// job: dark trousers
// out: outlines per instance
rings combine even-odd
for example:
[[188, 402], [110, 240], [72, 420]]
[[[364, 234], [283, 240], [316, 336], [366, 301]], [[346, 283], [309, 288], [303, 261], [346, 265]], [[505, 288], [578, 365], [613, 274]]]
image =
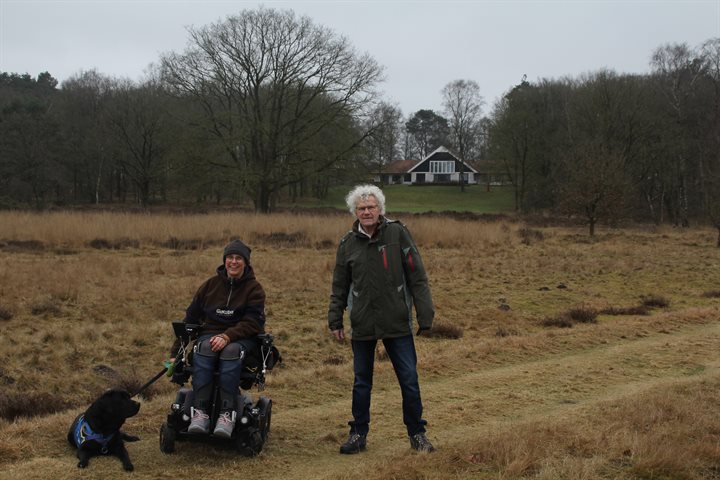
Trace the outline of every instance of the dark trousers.
[[[416, 366], [417, 360], [413, 336], [410, 335], [396, 338], [383, 339], [383, 343], [394, 368], [402, 393], [403, 420], [409, 435], [425, 432], [426, 421], [421, 418], [423, 410]], [[353, 420], [349, 422], [351, 433], [367, 435], [369, 428], [371, 395], [376, 344], [378, 340], [359, 341], [351, 340], [354, 357], [354, 380], [352, 400], [352, 410]]]

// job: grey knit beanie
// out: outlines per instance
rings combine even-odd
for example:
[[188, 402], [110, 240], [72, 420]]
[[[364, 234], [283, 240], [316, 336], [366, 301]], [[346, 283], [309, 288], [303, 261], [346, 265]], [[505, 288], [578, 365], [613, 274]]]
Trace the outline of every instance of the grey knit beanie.
[[240, 240], [234, 240], [228, 243], [224, 249], [223, 256], [223, 263], [225, 263], [226, 257], [233, 254], [241, 255], [245, 260], [246, 264], [250, 265], [250, 257], [251, 249]]

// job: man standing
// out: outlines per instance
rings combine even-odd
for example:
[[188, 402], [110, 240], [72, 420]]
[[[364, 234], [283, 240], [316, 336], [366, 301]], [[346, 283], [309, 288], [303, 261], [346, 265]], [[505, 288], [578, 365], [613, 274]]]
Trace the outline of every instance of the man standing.
[[361, 185], [353, 189], [346, 197], [347, 206], [356, 219], [351, 230], [341, 239], [337, 252], [328, 317], [329, 329], [338, 341], [344, 342], [343, 312], [347, 308], [350, 321], [354, 362], [354, 381], [352, 399], [352, 419], [348, 439], [340, 448], [340, 453], [351, 454], [365, 450], [370, 418], [370, 407], [375, 351], [378, 338], [382, 340], [401, 387], [403, 416], [412, 449], [430, 453], [435, 449], [425, 435], [426, 421], [421, 418], [423, 410], [416, 367], [417, 361], [412, 329], [412, 307], [414, 302], [419, 327], [418, 335], [431, 328], [434, 312], [428, 281], [420, 255], [408, 230], [402, 223], [385, 218], [385, 196], [377, 186]]

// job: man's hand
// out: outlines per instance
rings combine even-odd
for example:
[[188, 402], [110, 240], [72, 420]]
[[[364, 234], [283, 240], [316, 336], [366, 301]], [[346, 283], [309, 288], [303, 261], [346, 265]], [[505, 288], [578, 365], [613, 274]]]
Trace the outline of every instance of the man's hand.
[[416, 335], [417, 336], [422, 336], [430, 331], [430, 328], [424, 328], [420, 327], [417, 332]]
[[330, 331], [338, 342], [344, 342], [345, 338], [344, 329], [342, 329], [335, 330]]

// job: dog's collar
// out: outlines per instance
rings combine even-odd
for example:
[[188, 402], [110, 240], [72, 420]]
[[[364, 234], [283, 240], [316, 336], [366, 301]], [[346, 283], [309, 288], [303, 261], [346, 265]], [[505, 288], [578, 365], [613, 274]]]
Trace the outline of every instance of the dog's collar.
[[107, 445], [111, 441], [115, 434], [104, 435], [93, 432], [87, 420], [86, 421], [83, 414], [79, 416], [74, 433], [74, 440], [78, 448], [88, 441], [94, 441], [100, 444], [102, 453], [107, 453], [108, 450]]

